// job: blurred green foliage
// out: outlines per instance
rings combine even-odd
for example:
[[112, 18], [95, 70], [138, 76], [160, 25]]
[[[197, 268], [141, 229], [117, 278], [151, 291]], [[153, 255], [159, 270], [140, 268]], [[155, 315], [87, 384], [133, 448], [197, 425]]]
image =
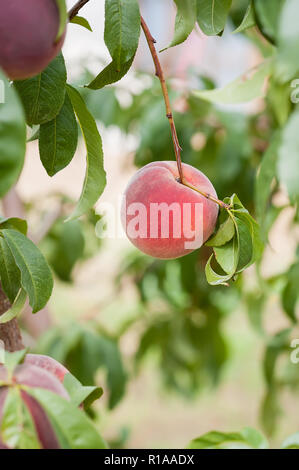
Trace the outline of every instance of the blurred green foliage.
[[[249, 322], [265, 343], [264, 365], [265, 389], [261, 410], [262, 423], [267, 434], [274, 434], [280, 412], [280, 392], [285, 389], [297, 389], [299, 378], [296, 366], [290, 362], [290, 340], [297, 324], [296, 307], [298, 296], [298, 261], [278, 275], [267, 278], [261, 277], [260, 262], [256, 267], [256, 273], [251, 275], [255, 282], [248, 286], [246, 277], [241, 277], [229, 287], [210, 287], [204, 278], [204, 266], [211, 253], [210, 248], [206, 247], [178, 260], [167, 261], [155, 260], [135, 251], [125, 254], [115, 282], [116, 295], [122, 290], [124, 281], [130, 280], [136, 287], [138, 298], [134, 307], [141, 312], [139, 317], [127, 323], [113, 339], [97, 332], [95, 325], [91, 325], [94, 332], [70, 328], [67, 335], [60, 330], [50, 331], [38, 346], [38, 350], [51, 355], [64, 362], [83, 383], [93, 380], [98, 368], [106, 367], [111, 407], [115, 406], [123, 395], [126, 377], [118, 348], [120, 338], [138, 323], [139, 338], [137, 350], [128, 362], [128, 370], [139, 371], [148, 355], [154, 357], [165, 386], [189, 398], [197, 395], [200, 390], [219, 382], [223, 368], [229, 357], [229, 347], [222, 328], [224, 319], [237, 309], [247, 311]], [[294, 207], [293, 226], [297, 223], [297, 199], [291, 197], [288, 204], [277, 203], [277, 195], [281, 193], [281, 175], [277, 169], [277, 163], [281, 157], [281, 141], [290, 118], [297, 108], [290, 98], [290, 80], [284, 81], [274, 72], [269, 79], [267, 94], [263, 103], [256, 112], [250, 113], [214, 106], [184, 89], [172, 89], [170, 97], [175, 109], [175, 119], [179, 140], [183, 148], [182, 160], [203, 171], [212, 181], [221, 200], [235, 192], [249, 211], [256, 216], [262, 227], [264, 240], [267, 241], [269, 231], [285, 207]], [[142, 91], [134, 93], [124, 88], [129, 102], [124, 106], [118, 96], [123, 85], [107, 87], [97, 92], [84, 88], [82, 94], [88, 107], [98, 122], [107, 127], [116, 126], [126, 135], [134, 135], [138, 142], [135, 154], [135, 165], [140, 167], [152, 161], [173, 159], [174, 155], [159, 82], [148, 74], [136, 72], [133, 79], [142, 83]], [[84, 258], [82, 228], [86, 222], [77, 222], [63, 226], [58, 220], [45, 241], [48, 246], [48, 257], [57, 275], [64, 280], [70, 280], [73, 267], [78, 260]], [[244, 32], [247, 38], [266, 59], [273, 55], [278, 62], [273, 68], [280, 69], [273, 44], [279, 44], [284, 33], [277, 25], [280, 9], [284, 2], [276, 1], [265, 9], [262, 1], [253, 1], [257, 26]], [[267, 333], [264, 324], [264, 315], [269, 299], [278, 298], [289, 326], [272, 336]], [[228, 18], [234, 29], [242, 23], [249, 1], [234, 2]], [[200, 77], [190, 69], [189, 79], [193, 89], [210, 90], [216, 86], [209, 77]], [[286, 141], [286, 152], [294, 152], [296, 137], [291, 129], [290, 141]], [[93, 78], [88, 71], [78, 82], [87, 83]], [[76, 257], [71, 249], [69, 260], [65, 242], [76, 248]]]

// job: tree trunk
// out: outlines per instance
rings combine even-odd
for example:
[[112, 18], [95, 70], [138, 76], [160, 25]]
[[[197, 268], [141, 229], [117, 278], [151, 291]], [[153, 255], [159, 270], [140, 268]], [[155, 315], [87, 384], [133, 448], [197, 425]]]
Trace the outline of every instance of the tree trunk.
[[[0, 325], [0, 341], [3, 341], [5, 350], [11, 352], [23, 349], [24, 347], [22, 341], [21, 333], [18, 324], [16, 317], [14, 319], [6, 323]], [[0, 316], [6, 312], [11, 306], [9, 301], [2, 289], [0, 284]]]

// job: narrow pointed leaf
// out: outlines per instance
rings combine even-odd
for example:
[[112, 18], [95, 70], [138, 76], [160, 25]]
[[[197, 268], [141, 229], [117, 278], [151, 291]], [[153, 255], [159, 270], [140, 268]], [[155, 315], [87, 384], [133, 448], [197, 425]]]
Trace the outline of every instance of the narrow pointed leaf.
[[1, 230], [5, 228], [11, 228], [15, 229], [19, 231], [25, 235], [27, 234], [27, 224], [26, 220], [15, 217], [4, 217], [0, 216], [0, 230]]
[[253, 4], [252, 0], [251, 0], [246, 11], [243, 19], [241, 23], [233, 32], [234, 33], [239, 33], [244, 31], [252, 27], [256, 24], [255, 20]]
[[264, 89], [265, 81], [272, 69], [272, 61], [267, 60], [247, 73], [222, 88], [212, 90], [194, 91], [195, 95], [207, 101], [218, 104], [236, 104], [250, 101], [256, 98], [264, 96]]
[[195, 25], [196, 19], [196, 0], [174, 0], [176, 4], [177, 8], [177, 12], [175, 22], [175, 29], [174, 36], [170, 44], [165, 48], [161, 52], [169, 48], [180, 44], [184, 42], [188, 37], [192, 31]]
[[228, 216], [226, 220], [222, 223], [217, 231], [214, 236], [208, 240], [209, 241], [204, 244], [207, 246], [214, 246], [212, 247], [220, 246], [225, 244], [232, 239], [235, 233], [235, 226], [233, 221], [231, 217]]
[[190, 449], [254, 449], [252, 448], [260, 449], [264, 449], [268, 447], [268, 443], [264, 436], [256, 430], [252, 428], [246, 427], [241, 432], [233, 433], [225, 433], [216, 431], [212, 431], [205, 434], [196, 439], [192, 440], [188, 447]]
[[83, 214], [95, 204], [104, 190], [106, 183], [106, 174], [103, 165], [103, 154], [101, 137], [98, 131], [96, 123], [93, 117], [88, 110], [83, 99], [76, 89], [68, 85], [67, 90], [69, 96], [78, 119], [82, 132], [86, 146], [87, 152], [87, 165], [85, 178], [82, 192], [78, 203], [73, 213], [70, 217], [69, 220], [79, 217]]
[[53, 176], [68, 165], [74, 156], [77, 147], [78, 135], [78, 128], [72, 104], [67, 94], [65, 94], [64, 104], [57, 115], [54, 119], [40, 126], [39, 135], [39, 149], [41, 161], [49, 176]]
[[288, 120], [286, 125], [283, 130], [281, 138], [281, 144], [278, 151], [278, 176], [280, 181], [286, 188], [290, 197], [293, 202], [299, 201], [299, 166], [298, 162], [299, 142], [299, 135], [298, 131], [299, 121], [299, 110], [295, 110]]
[[28, 79], [14, 82], [14, 86], [18, 92], [24, 107], [26, 116], [27, 125], [41, 124], [52, 120], [58, 113], [64, 103], [66, 79], [66, 71], [64, 59], [61, 52], [48, 66], [43, 72], [36, 76]]
[[211, 266], [211, 262], [214, 256], [212, 253], [206, 265], [205, 270], [206, 277], [207, 281], [210, 285], [215, 285], [213, 286], [224, 284], [231, 279], [231, 274], [218, 274]]
[[5, 229], [1, 231], [11, 251], [17, 265], [21, 272], [21, 282], [22, 286], [29, 296], [29, 301], [34, 313], [42, 309], [48, 301], [51, 295], [53, 287], [53, 281], [50, 269], [44, 257], [34, 243], [18, 231], [10, 229]]
[[84, 408], [88, 409], [91, 404], [96, 400], [102, 396], [103, 392], [102, 388], [95, 386], [83, 386], [80, 381], [75, 378], [72, 374], [69, 373], [65, 375], [63, 383], [64, 386], [68, 392], [71, 398], [71, 401], [77, 406], [78, 406], [84, 403]]
[[216, 35], [222, 32], [224, 28], [226, 23], [229, 10], [231, 6], [232, 0], [197, 0], [197, 20], [200, 27], [203, 32], [207, 35]]
[[15, 369], [17, 365], [22, 364], [26, 355], [27, 351], [28, 350], [24, 349], [18, 351], [12, 352], [5, 351], [5, 368], [7, 369], [8, 375], [9, 380], [11, 381], [12, 376]]
[[26, 290], [20, 289], [19, 293], [10, 309], [2, 315], [0, 317], [0, 324], [6, 323], [10, 321], [19, 315], [23, 309], [27, 296], [27, 295], [25, 291]]
[[256, 177], [255, 192], [255, 202], [258, 220], [262, 223], [265, 217], [267, 205], [271, 194], [271, 185], [273, 181], [277, 174], [276, 167], [277, 166], [278, 150], [280, 142], [280, 136], [277, 132], [271, 140], [271, 142], [263, 157], [259, 170]]
[[79, 25], [92, 32], [92, 29], [87, 19], [83, 17], [76, 15], [71, 21], [72, 24], [76, 24]]
[[115, 64], [117, 70], [120, 70], [121, 65], [125, 63], [134, 56], [137, 49], [140, 32], [140, 17], [139, 6], [137, 0], [105, 0], [105, 25], [104, 38], [106, 45]]
[[77, 408], [74, 404], [59, 396], [47, 390], [35, 388], [36, 389], [28, 389], [27, 392], [39, 402], [45, 410], [51, 421], [60, 432], [69, 448], [74, 449], [104, 449], [108, 447], [94, 427], [92, 423], [87, 417], [84, 412]]
[[19, 389], [15, 387], [10, 387], [5, 400], [0, 430], [1, 434], [1, 438], [6, 445], [14, 449], [40, 449], [41, 447], [35, 428], [33, 420], [25, 404], [22, 399], [21, 394]]
[[[17, 265], [9, 247], [5, 239], [0, 236], [0, 275], [2, 287], [10, 302], [14, 301], [20, 289], [21, 281], [20, 271]], [[0, 321], [2, 318], [0, 316]]]
[[[298, 27], [298, 0], [288, 0], [284, 2], [280, 2], [280, 8], [276, 8], [274, 13], [276, 21], [274, 32], [275, 34], [277, 28], [277, 45], [278, 47], [275, 71], [275, 76], [280, 82], [285, 83], [292, 78], [296, 78], [299, 70], [298, 59], [299, 30]], [[264, 9], [268, 11], [265, 4]], [[278, 0], [274, 1], [277, 5]], [[258, 3], [266, 3], [260, 1]]]
[[104, 68], [95, 79], [90, 82], [86, 87], [95, 90], [100, 89], [109, 84], [117, 82], [126, 75], [132, 64], [134, 59], [134, 56], [127, 61], [128, 62], [122, 64], [119, 69], [114, 61], [113, 61]]

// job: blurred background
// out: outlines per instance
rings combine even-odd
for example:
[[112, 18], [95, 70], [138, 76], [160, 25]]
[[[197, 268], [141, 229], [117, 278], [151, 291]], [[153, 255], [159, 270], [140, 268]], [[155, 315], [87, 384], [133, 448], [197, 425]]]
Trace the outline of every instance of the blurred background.
[[[82, 90], [88, 106], [96, 118], [102, 136], [108, 184], [95, 210], [79, 221], [64, 224], [63, 221], [80, 194], [85, 165], [85, 152], [82, 144], [69, 167], [50, 179], [41, 164], [36, 141], [29, 144], [24, 170], [16, 188], [4, 200], [4, 210], [12, 215], [26, 214], [33, 239], [38, 241], [57, 277], [49, 307], [34, 317], [28, 309], [23, 321], [26, 343], [37, 352], [51, 355], [65, 364], [85, 385], [95, 381], [104, 388], [104, 396], [94, 407], [92, 415], [110, 445], [117, 447], [169, 448], [184, 447], [193, 438], [211, 430], [234, 431], [248, 425], [264, 430], [274, 446], [298, 429], [298, 400], [299, 366], [290, 362], [290, 340], [299, 337], [296, 315], [287, 307], [286, 296], [298, 283], [298, 268], [295, 263], [299, 231], [294, 221], [296, 214], [283, 188], [273, 188], [273, 197], [268, 219], [263, 221], [264, 237], [269, 239], [261, 264], [250, 268], [230, 287], [210, 287], [205, 280], [204, 266], [210, 254], [209, 248], [204, 248], [181, 259], [170, 261], [155, 260], [139, 253], [125, 238], [99, 240], [95, 232], [95, 225], [103, 213], [103, 202], [113, 203], [117, 211], [119, 199], [135, 169], [154, 160], [172, 160], [174, 155], [159, 83], [153, 73], [153, 64], [143, 37], [132, 70], [117, 84], [98, 91]], [[222, 86], [259, 63], [271, 47], [255, 34], [231, 34], [244, 15], [247, 2], [238, 1], [232, 11], [230, 21], [222, 37], [205, 37], [198, 28], [181, 46], [161, 53], [160, 58], [171, 88], [170, 92], [180, 142], [183, 148], [182, 158], [205, 173], [213, 183], [220, 199], [236, 193], [248, 209], [254, 213], [254, 185], [256, 172], [276, 126], [274, 99], [260, 99], [245, 105], [213, 107], [191, 94], [192, 90]], [[82, 86], [110, 60], [103, 41], [104, 17], [103, 2], [89, 2], [81, 13], [91, 23], [92, 33], [74, 24], [69, 25], [67, 38], [63, 49], [70, 82]], [[173, 33], [175, 10], [172, 0], [142, 0], [141, 9], [160, 50], [169, 43]], [[287, 90], [280, 90], [281, 96], [286, 96], [283, 106], [291, 106]]]

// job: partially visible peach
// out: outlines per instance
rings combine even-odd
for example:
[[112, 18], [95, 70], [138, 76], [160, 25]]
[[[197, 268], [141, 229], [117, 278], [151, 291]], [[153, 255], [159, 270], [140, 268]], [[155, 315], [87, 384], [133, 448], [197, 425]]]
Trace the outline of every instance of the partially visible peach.
[[[52, 373], [37, 366], [28, 363], [24, 363], [15, 368], [12, 379], [9, 379], [8, 373], [5, 366], [0, 366], [0, 380], [6, 383], [4, 386], [0, 386], [0, 429], [3, 416], [3, 412], [8, 392], [11, 387], [17, 387], [20, 385], [25, 385], [35, 389], [36, 387], [48, 390], [68, 400], [69, 396], [66, 390], [56, 376]], [[23, 401], [28, 410], [31, 415], [41, 447], [45, 449], [55, 449], [60, 447], [56, 434], [48, 417], [42, 406], [25, 389], [21, 389], [20, 393]], [[1, 441], [0, 446], [5, 448], [6, 444]]]
[[55, 0], [10, 0], [1, 2], [0, 25], [0, 66], [11, 80], [17, 80], [29, 78], [40, 73], [56, 56], [61, 49], [64, 41], [65, 33], [56, 43], [56, 39], [59, 27], [59, 11]]
[[31, 354], [27, 354], [24, 363], [27, 364], [31, 364], [41, 368], [53, 374], [58, 378], [61, 383], [63, 383], [64, 377], [69, 371], [61, 364], [57, 361], [54, 359], [50, 357], [45, 355]]
[[[194, 190], [179, 182], [179, 175], [176, 162], [165, 161], [151, 163], [142, 168], [133, 176], [126, 189], [124, 202], [122, 206], [122, 222], [127, 235], [133, 244], [141, 251], [156, 258], [171, 259], [177, 258], [185, 255], [200, 247], [211, 235], [214, 231], [218, 215], [218, 205]], [[212, 196], [218, 197], [212, 184], [204, 174], [195, 168], [187, 164], [182, 165], [184, 178], [187, 183]], [[175, 216], [173, 211], [156, 212], [163, 202], [165, 207], [174, 208]], [[145, 227], [142, 223], [143, 209], [138, 209], [140, 202], [144, 206], [146, 213]], [[184, 216], [184, 209], [189, 205], [190, 217]], [[190, 246], [192, 238], [197, 241]], [[169, 225], [169, 234], [165, 229]], [[198, 209], [202, 209], [201, 216]]]

